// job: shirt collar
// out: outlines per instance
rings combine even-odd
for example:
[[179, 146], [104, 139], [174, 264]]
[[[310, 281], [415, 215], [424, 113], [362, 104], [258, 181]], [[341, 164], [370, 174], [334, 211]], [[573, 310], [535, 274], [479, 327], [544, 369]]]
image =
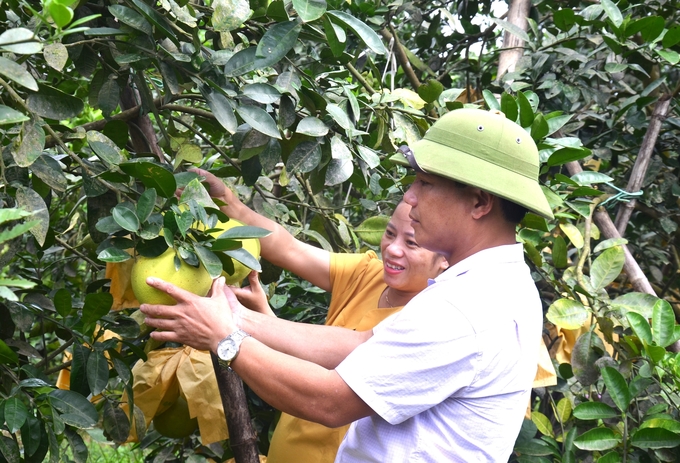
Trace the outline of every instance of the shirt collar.
[[428, 280], [428, 285], [455, 278], [476, 267], [505, 263], [524, 262], [523, 246], [520, 242], [515, 244], [492, 247], [478, 252], [450, 267], [445, 271], [434, 279]]

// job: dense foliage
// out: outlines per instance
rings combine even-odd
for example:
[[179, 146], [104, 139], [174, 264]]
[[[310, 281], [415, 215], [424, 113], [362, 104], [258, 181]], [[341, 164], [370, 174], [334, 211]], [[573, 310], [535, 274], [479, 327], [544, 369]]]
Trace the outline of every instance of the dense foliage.
[[[680, 55], [677, 1], [533, 1], [526, 30], [496, 15], [492, 1], [398, 2], [315, 0], [215, 0], [211, 1], [83, 0], [8, 1], [0, 9], [1, 244], [0, 315], [0, 461], [87, 460], [86, 430], [99, 426], [110, 441], [122, 443], [129, 439], [130, 419], [118, 405], [132, 386], [131, 366], [145, 356], [146, 334], [130, 316], [136, 307], [115, 307], [104, 263], [128, 259], [123, 232], [156, 239], [162, 226], [183, 236], [189, 223], [215, 212], [197, 185], [190, 218], [176, 207], [175, 189], [190, 184], [187, 166], [204, 166], [226, 180], [254, 208], [287, 226], [298, 237], [337, 252], [375, 248], [375, 228], [366, 219], [387, 212], [412, 179], [386, 159], [400, 145], [414, 142], [440, 114], [470, 104], [499, 109], [526, 128], [541, 149], [541, 180], [556, 217], [551, 223], [529, 214], [518, 231], [545, 303], [547, 344], [556, 353], [558, 385], [535, 390], [531, 419], [525, 423], [512, 458], [518, 461], [678, 461], [680, 450], [680, 358], [673, 351], [678, 338], [678, 204], [677, 89]], [[328, 295], [263, 262], [263, 277], [280, 317], [320, 323]], [[204, 447], [196, 437], [171, 441], [145, 429], [139, 413], [132, 415], [148, 459], [222, 459], [232, 455], [227, 442]], [[498, 61], [503, 30], [524, 40], [526, 51], [513, 70], [498, 79]], [[250, 405], [262, 452], [266, 452], [275, 412], [250, 393]], [[184, 256], [220, 265], [203, 250], [184, 248]], [[70, 368], [69, 390], [55, 387], [58, 373]], [[620, 236], [601, 225], [611, 215]], [[630, 259], [642, 269], [642, 278], [632, 273]]]

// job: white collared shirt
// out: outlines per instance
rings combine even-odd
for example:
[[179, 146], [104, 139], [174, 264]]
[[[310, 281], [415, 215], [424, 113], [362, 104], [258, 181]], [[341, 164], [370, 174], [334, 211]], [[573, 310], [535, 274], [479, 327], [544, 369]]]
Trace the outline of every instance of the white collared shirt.
[[541, 301], [523, 256], [522, 244], [516, 244], [484, 250], [450, 267], [400, 311], [376, 326], [373, 337], [353, 351], [336, 369], [343, 379], [377, 414], [352, 424], [339, 450], [336, 462], [492, 462], [507, 461], [520, 428], [535, 374], [542, 322]]

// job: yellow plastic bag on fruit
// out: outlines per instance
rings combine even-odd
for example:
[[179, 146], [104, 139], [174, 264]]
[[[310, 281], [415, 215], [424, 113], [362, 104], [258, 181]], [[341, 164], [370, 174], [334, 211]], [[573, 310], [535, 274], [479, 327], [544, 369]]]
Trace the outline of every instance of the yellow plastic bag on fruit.
[[[212, 363], [210, 353], [186, 346], [177, 348], [167, 348], [154, 350], [148, 353], [146, 363], [140, 360], [132, 369], [134, 380], [133, 384], [134, 404], [143, 412], [147, 428], [151, 423], [153, 418], [168, 409], [177, 399], [180, 389], [186, 398], [191, 418], [197, 418], [202, 442], [204, 445], [228, 439], [226, 420]], [[138, 440], [134, 428], [128, 441], [132, 442]], [[130, 417], [126, 402], [121, 406]]]
[[543, 339], [541, 339], [541, 344], [539, 351], [538, 366], [536, 375], [533, 382], [533, 388], [552, 386], [557, 384], [557, 375], [551, 358], [546, 345]]
[[116, 263], [106, 263], [105, 278], [111, 279], [110, 292], [113, 297], [113, 303], [110, 311], [116, 311], [128, 308], [136, 308], [140, 305], [136, 298], [132, 289], [131, 280], [131, 271], [134, 263], [134, 259], [128, 259], [127, 261]]

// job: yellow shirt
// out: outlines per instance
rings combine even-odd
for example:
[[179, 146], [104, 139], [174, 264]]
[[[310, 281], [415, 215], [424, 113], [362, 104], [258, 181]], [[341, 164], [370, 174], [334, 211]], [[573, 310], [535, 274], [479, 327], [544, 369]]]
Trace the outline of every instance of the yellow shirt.
[[[370, 329], [390, 315], [400, 310], [403, 306], [392, 308], [378, 308], [378, 301], [386, 286], [383, 280], [383, 265], [374, 252], [370, 251], [364, 254], [331, 254], [330, 271], [332, 290], [332, 296], [326, 323], [328, 325], [339, 326], [362, 331]], [[349, 425], [338, 428], [330, 428], [282, 413], [273, 435], [267, 459], [268, 463], [332, 463]]]

